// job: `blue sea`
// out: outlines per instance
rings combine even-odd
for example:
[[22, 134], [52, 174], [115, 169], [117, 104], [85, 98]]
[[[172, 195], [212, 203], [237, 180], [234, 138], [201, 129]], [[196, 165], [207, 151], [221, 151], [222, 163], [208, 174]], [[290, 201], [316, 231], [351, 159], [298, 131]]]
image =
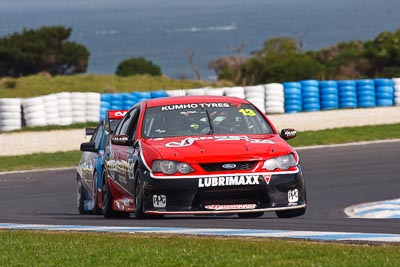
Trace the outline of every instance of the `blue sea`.
[[121, 61], [131, 57], [143, 56], [161, 67], [163, 73], [174, 78], [182, 77], [193, 78], [193, 72], [188, 61], [188, 53], [194, 52], [193, 62], [200, 72], [202, 80], [215, 80], [215, 73], [207, 66], [212, 59], [238, 53], [234, 51], [243, 44], [245, 56], [261, 48], [265, 40], [279, 36], [289, 36], [298, 38], [302, 42], [304, 51], [327, 47], [341, 41], [374, 39], [381, 31], [394, 31], [400, 27], [400, 0], [333, 0], [203, 0], [199, 1], [187, 0], [20, 0], [0, 0], [0, 37], [15, 32], [21, 32], [23, 28], [37, 28], [44, 25], [63, 25], [74, 28], [70, 39], [86, 46], [91, 54], [89, 62], [88, 73], [113, 74]]

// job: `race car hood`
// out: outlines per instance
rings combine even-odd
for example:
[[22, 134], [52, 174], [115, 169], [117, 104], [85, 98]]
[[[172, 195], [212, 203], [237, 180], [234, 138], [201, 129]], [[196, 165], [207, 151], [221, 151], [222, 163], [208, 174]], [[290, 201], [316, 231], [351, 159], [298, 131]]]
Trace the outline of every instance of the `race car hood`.
[[180, 161], [184, 161], [188, 163], [217, 162], [226, 160], [228, 157], [231, 161], [254, 160], [262, 160], [290, 153], [294, 151], [278, 134], [270, 134], [269, 135], [223, 136], [215, 135], [211, 136], [189, 137], [175, 137], [151, 139], [146, 139], [142, 141], [142, 147], [146, 162], [150, 165], [150, 162], [156, 158]]

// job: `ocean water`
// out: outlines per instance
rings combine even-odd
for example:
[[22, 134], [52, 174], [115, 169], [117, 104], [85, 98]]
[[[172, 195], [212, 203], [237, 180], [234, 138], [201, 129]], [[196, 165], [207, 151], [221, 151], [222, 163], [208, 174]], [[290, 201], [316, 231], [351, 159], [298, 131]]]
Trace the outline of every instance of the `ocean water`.
[[323, 48], [341, 41], [374, 39], [381, 31], [394, 31], [400, 27], [400, 0], [337, 0], [333, 1], [323, 0], [199, 0], [71, 0], [67, 2], [59, 0], [0, 0], [0, 36], [20, 31], [24, 28], [37, 28], [44, 25], [64, 25], [73, 28], [71, 40], [87, 46], [91, 54], [89, 62], [88, 73], [112, 74], [121, 61], [130, 57], [143, 56], [161, 67], [164, 74], [174, 78], [182, 77], [193, 78], [194, 76], [187, 58], [188, 53], [194, 52], [194, 64], [199, 69], [202, 79], [210, 80], [215, 79], [215, 73], [207, 67], [212, 59], [236, 53], [234, 49], [244, 44], [243, 55], [248, 55], [253, 51], [261, 48], [264, 41], [272, 37], [283, 36], [293, 36], [302, 41], [304, 51]]

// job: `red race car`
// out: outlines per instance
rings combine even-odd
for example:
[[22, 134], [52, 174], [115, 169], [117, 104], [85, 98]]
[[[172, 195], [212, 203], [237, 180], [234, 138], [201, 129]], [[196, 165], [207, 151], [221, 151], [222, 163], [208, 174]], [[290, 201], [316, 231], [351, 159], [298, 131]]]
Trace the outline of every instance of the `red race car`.
[[305, 185], [298, 154], [285, 140], [296, 136], [295, 129], [284, 129], [279, 133], [264, 114], [248, 101], [238, 98], [214, 96], [192, 96], [164, 98], [142, 101], [128, 111], [115, 130], [106, 150], [102, 194], [102, 209], [105, 217], [125, 217], [132, 213], [138, 218], [189, 214], [198, 215], [221, 214], [236, 214], [240, 217], [258, 217], [269, 211], [274, 211], [278, 217], [286, 218], [304, 215], [306, 208], [306, 196]]

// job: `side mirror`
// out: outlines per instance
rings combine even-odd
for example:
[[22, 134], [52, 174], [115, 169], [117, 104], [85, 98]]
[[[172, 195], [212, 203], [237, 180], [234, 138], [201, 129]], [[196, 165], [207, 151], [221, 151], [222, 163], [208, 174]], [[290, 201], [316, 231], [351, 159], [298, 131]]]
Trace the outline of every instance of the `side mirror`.
[[115, 145], [127, 146], [131, 146], [133, 145], [133, 141], [128, 139], [130, 138], [126, 135], [116, 135], [111, 138], [111, 143]]
[[285, 139], [283, 140], [288, 140], [296, 137], [297, 133], [297, 131], [295, 129], [291, 128], [285, 128], [287, 129], [282, 129], [280, 134], [281, 138]]
[[98, 152], [97, 148], [96, 150], [96, 146], [95, 142], [84, 142], [86, 143], [81, 143], [80, 147], [80, 151], [87, 152]]

